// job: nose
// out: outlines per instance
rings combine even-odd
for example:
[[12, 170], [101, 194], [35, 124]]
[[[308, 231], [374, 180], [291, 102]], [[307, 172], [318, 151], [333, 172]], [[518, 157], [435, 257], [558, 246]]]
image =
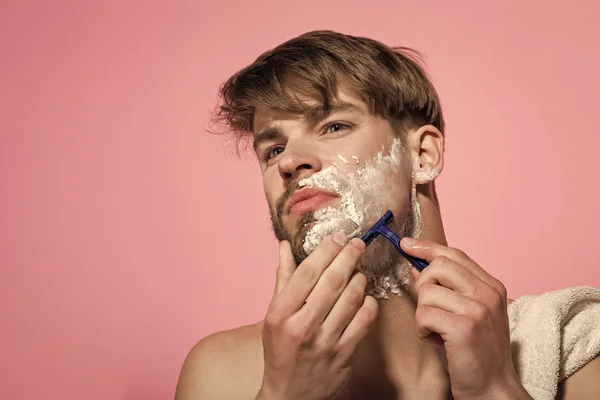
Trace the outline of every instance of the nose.
[[285, 149], [281, 155], [278, 165], [280, 175], [284, 181], [287, 181], [301, 178], [309, 176], [322, 169], [322, 164], [314, 149], [311, 150], [307, 144], [292, 143], [289, 140]]

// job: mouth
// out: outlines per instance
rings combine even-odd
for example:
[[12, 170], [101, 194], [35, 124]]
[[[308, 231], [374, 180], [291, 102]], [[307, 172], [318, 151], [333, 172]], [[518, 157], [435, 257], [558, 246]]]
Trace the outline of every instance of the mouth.
[[327, 204], [339, 198], [337, 194], [320, 189], [314, 188], [304, 188], [295, 192], [288, 201], [287, 212], [291, 215], [298, 216], [308, 212], [315, 211], [323, 207]]

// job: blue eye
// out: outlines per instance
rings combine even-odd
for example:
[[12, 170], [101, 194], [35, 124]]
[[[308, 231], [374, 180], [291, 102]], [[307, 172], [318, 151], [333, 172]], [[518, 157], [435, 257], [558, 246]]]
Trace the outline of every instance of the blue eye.
[[266, 151], [262, 159], [266, 162], [270, 160], [271, 158], [275, 157], [283, 152], [284, 148], [280, 146], [274, 146]]
[[348, 125], [335, 122], [337, 123], [332, 123], [326, 126], [326, 128], [325, 132], [328, 133], [336, 133], [340, 131], [349, 127]]

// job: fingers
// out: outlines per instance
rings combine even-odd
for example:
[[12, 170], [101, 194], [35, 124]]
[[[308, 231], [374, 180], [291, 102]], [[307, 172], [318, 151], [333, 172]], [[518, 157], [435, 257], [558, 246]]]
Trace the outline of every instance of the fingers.
[[321, 276], [307, 300], [306, 305], [299, 314], [303, 314], [303, 318], [307, 318], [310, 323], [322, 323], [346, 287], [351, 276], [356, 267], [357, 263], [364, 253], [366, 246], [362, 240], [355, 238], [342, 249], [337, 256], [326, 269]]
[[378, 309], [378, 304], [376, 299], [371, 296], [366, 295], [361, 306], [350, 323], [343, 332], [339, 342], [340, 347], [344, 348], [348, 352], [347, 357], [351, 357], [356, 349], [360, 341], [364, 338], [374, 325], [377, 317]]
[[291, 244], [287, 241], [282, 241], [279, 245], [279, 265], [276, 271], [276, 277], [275, 290], [274, 295], [278, 295], [282, 290], [293, 274], [296, 269], [296, 265], [291, 249]]
[[343, 332], [353, 319], [360, 308], [363, 304], [365, 296], [365, 292], [367, 281], [365, 275], [361, 273], [355, 273], [344, 290], [323, 323], [323, 334], [333, 340], [337, 341], [341, 336]]
[[447, 334], [452, 331], [453, 325], [459, 324], [461, 323], [460, 319], [468, 320], [466, 317], [460, 316], [438, 308], [427, 306], [419, 306], [416, 311], [415, 315], [416, 333], [419, 338], [424, 338], [428, 336], [433, 332], [438, 333], [445, 341], [447, 338]]
[[469, 294], [474, 292], [476, 287], [481, 281], [470, 271], [454, 261], [444, 256], [441, 256], [434, 259], [429, 266], [421, 274], [413, 286], [418, 293], [423, 284], [439, 284], [463, 294]]
[[282, 318], [288, 317], [302, 308], [308, 296], [315, 286], [324, 271], [332, 262], [344, 247], [348, 238], [342, 233], [337, 233], [323, 239], [317, 248], [298, 266], [281, 291], [273, 300], [270, 307], [270, 311]]
[[427, 307], [434, 307], [444, 311], [460, 315], [468, 315], [472, 314], [474, 310], [478, 310], [482, 307], [479, 303], [448, 288], [434, 284], [428, 283], [423, 285], [422, 285], [418, 293], [418, 307], [426, 306]]
[[506, 296], [506, 289], [502, 283], [491, 275], [475, 262], [466, 254], [461, 250], [445, 246], [426, 240], [419, 240], [408, 238], [403, 238], [400, 243], [403, 250], [410, 255], [428, 260], [432, 262], [441, 257], [444, 257], [453, 261], [470, 272], [482, 281], [489, 285], [502, 295]]
[[[503, 284], [488, 274], [480, 267], [470, 259], [461, 251], [434, 244], [430, 242], [419, 240], [416, 248], [420, 251], [428, 247], [432, 249], [430, 254], [436, 254], [429, 266], [419, 274], [412, 273], [417, 277], [414, 284], [414, 288], [419, 298], [422, 296], [421, 289], [426, 285], [439, 285], [455, 291], [465, 297], [462, 310], [459, 314], [466, 315], [464, 303], [472, 304], [468, 307], [473, 307], [477, 304], [471, 302], [472, 299], [490, 309], [500, 309], [506, 306], [506, 290]], [[453, 259], [441, 254], [454, 254]], [[463, 260], [461, 264], [456, 259]], [[458, 302], [459, 298], [453, 298]], [[476, 264], [477, 268], [472, 267]]]
[[403, 239], [401, 245], [404, 251], [413, 256], [430, 260], [430, 265], [421, 273], [412, 273], [415, 280], [414, 287], [417, 293], [418, 303], [415, 315], [418, 337], [437, 344], [441, 343], [440, 339], [447, 343], [453, 338], [457, 340], [471, 337], [482, 326], [493, 323], [494, 316], [506, 314], [506, 290], [503, 284], [489, 274], [462, 251], [423, 240]]

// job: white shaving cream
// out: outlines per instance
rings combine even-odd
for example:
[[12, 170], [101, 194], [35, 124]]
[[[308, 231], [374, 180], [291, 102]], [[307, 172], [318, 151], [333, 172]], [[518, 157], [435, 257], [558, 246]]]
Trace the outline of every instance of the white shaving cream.
[[430, 166], [432, 165], [427, 164], [417, 172], [415, 173], [414, 177], [416, 182], [420, 184], [422, 184], [427, 183], [432, 181], [438, 177], [439, 173]]
[[345, 159], [342, 155], [338, 155], [338, 158], [342, 161], [347, 164], [349, 164], [349, 163], [346, 158]]
[[[300, 186], [319, 188], [340, 194], [341, 204], [338, 208], [328, 207], [318, 210], [313, 214], [316, 221], [306, 235], [303, 246], [305, 253], [310, 254], [325, 237], [338, 231], [343, 231], [351, 238], [360, 236], [387, 210], [392, 199], [388, 195], [390, 186], [398, 184], [390, 181], [400, 169], [405, 152], [401, 141], [397, 137], [393, 142], [389, 154], [384, 156], [383, 148], [372, 160], [351, 173], [344, 173], [333, 165], [298, 182]], [[366, 275], [369, 282], [369, 293], [380, 298], [387, 298], [387, 291], [400, 296], [402, 287], [409, 283], [408, 263], [400, 257], [390, 245], [380, 238], [370, 244], [361, 262], [361, 271]], [[421, 232], [421, 217], [420, 208], [416, 198], [416, 189], [411, 190], [411, 207], [414, 218], [414, 231], [410, 233], [412, 237], [418, 237]], [[344, 162], [349, 162], [339, 154], [338, 158]], [[358, 164], [358, 157], [352, 157]]]

